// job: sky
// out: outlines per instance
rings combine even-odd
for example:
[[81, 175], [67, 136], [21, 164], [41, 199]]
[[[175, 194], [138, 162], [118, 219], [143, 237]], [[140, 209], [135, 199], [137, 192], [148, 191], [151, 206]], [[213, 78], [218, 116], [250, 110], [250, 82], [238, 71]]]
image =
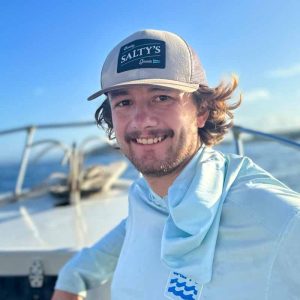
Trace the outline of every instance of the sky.
[[[235, 112], [236, 124], [269, 132], [300, 129], [300, 20], [299, 16], [300, 0], [235, 0], [177, 1], [173, 0], [133, 1], [60, 0], [42, 1], [0, 0], [0, 130], [34, 124], [43, 124], [93, 120], [94, 112], [99, 105], [99, 101], [86, 102], [88, 96], [99, 89], [100, 71], [106, 56], [113, 47], [123, 39], [134, 32], [145, 28], [166, 30], [179, 34], [197, 51], [204, 66], [210, 86], [216, 86], [221, 80], [230, 78], [233, 73], [239, 76], [240, 81], [236, 99], [241, 92], [243, 96], [243, 105]], [[0, 136], [0, 161], [19, 156], [25, 135], [17, 134], [13, 136]], [[69, 142], [75, 139], [83, 138], [83, 131], [75, 128], [64, 133], [63, 138]], [[91, 128], [91, 135], [104, 135], [98, 128]], [[46, 133], [51, 137], [56, 137], [57, 131]], [[41, 138], [45, 135], [39, 133], [36, 138]]]

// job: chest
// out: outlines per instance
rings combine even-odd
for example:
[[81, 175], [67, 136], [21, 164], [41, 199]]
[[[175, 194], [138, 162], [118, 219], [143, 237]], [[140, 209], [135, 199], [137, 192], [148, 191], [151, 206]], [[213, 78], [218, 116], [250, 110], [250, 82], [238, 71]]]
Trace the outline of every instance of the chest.
[[166, 266], [161, 260], [161, 240], [167, 216], [151, 209], [141, 210], [137, 208], [138, 214], [133, 214], [129, 222], [126, 237], [116, 271], [115, 272], [112, 287], [113, 300], [141, 299], [148, 300], [179, 299], [200, 300], [219, 300], [221, 294], [223, 300], [243, 300], [263, 299], [270, 263], [270, 255], [273, 245], [255, 226], [237, 226], [233, 228], [226, 218], [221, 221], [213, 265], [213, 279], [208, 283], [203, 285], [197, 283], [183, 274], [180, 274]]

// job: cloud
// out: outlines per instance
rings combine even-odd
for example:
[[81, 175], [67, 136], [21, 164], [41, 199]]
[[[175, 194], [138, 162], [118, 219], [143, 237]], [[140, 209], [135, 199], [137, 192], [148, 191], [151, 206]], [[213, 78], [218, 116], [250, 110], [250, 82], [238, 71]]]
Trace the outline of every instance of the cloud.
[[271, 96], [269, 90], [262, 88], [258, 88], [260, 89], [256, 89], [244, 92], [243, 95], [243, 99], [245, 99], [245, 101], [252, 101], [265, 100], [269, 100]]
[[287, 68], [281, 68], [273, 70], [271, 70], [266, 73], [267, 77], [276, 78], [288, 78], [298, 76], [300, 76], [300, 63], [296, 64], [294, 64], [294, 65]]

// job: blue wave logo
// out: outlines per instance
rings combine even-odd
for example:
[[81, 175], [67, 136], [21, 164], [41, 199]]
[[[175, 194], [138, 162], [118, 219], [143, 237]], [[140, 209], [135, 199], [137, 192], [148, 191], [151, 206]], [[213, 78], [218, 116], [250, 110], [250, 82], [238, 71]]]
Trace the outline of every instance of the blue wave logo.
[[198, 283], [187, 277], [177, 272], [171, 272], [169, 277], [167, 286], [165, 294], [169, 299], [180, 300], [178, 299], [189, 300], [198, 300], [200, 295]]

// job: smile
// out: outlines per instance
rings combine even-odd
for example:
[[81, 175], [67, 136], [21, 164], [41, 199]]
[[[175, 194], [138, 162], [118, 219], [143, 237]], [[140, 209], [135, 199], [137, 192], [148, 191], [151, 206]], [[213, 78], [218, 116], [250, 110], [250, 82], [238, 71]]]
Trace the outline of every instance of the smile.
[[150, 138], [139, 138], [135, 139], [136, 143], [139, 144], [148, 145], [160, 143], [162, 141], [167, 137], [165, 136], [161, 137], [160, 135], [160, 137]]

